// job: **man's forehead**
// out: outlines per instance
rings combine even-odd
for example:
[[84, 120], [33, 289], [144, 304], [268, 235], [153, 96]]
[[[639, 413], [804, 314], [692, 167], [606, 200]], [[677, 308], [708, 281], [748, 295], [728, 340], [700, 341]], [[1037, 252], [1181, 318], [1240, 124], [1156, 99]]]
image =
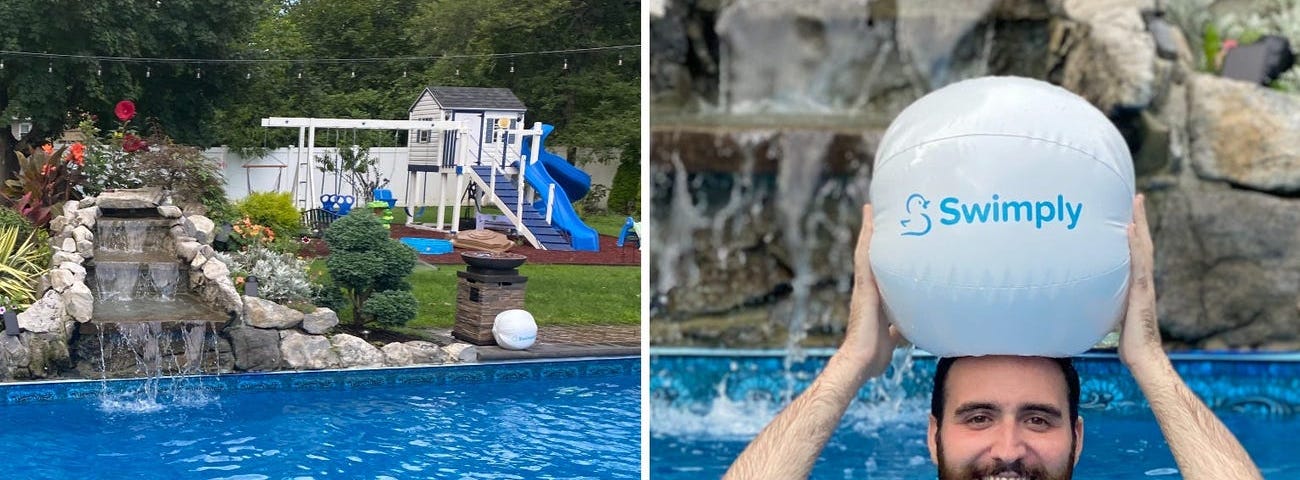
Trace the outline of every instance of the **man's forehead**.
[[954, 362], [946, 380], [946, 410], [953, 411], [962, 404], [973, 402], [989, 403], [1004, 408], [1017, 408], [1022, 405], [1031, 403], [1057, 405], [1063, 407], [1068, 403], [1068, 388], [1061, 368], [1051, 359], [1040, 357], [987, 356], [963, 358]]

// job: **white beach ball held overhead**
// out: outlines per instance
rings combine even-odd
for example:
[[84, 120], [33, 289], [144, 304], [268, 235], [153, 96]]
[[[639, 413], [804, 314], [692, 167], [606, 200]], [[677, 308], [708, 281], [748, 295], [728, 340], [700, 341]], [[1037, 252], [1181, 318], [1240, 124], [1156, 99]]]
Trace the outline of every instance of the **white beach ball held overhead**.
[[991, 355], [1068, 356], [1086, 351], [1115, 326], [1123, 310], [1129, 279], [1127, 225], [1131, 222], [1135, 180], [1131, 159], [1122, 136], [1100, 111], [1069, 91], [1041, 81], [1015, 77], [988, 77], [957, 82], [928, 94], [905, 109], [888, 128], [877, 151], [870, 191], [874, 230], [870, 247], [871, 264], [889, 319], [918, 347], [940, 356]]

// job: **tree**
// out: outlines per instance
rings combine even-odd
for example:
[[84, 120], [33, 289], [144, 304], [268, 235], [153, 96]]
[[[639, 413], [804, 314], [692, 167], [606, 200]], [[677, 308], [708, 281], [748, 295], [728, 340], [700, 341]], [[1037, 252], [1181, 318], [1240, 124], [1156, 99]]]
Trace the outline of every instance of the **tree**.
[[405, 280], [414, 268], [416, 257], [415, 251], [388, 237], [389, 232], [372, 212], [367, 209], [356, 209], [347, 215], [334, 221], [325, 233], [325, 240], [330, 250], [326, 265], [332, 280], [344, 290], [344, 294], [353, 306], [353, 326], [360, 327], [367, 323], [363, 313], [385, 311], [405, 311], [392, 305], [408, 297], [397, 294], [385, 295], [383, 308], [366, 310], [366, 302], [377, 294], [390, 291], [409, 292], [411, 287]]
[[[109, 112], [113, 104], [123, 98], [135, 99], [140, 110], [155, 118], [156, 124], [181, 143], [204, 145], [212, 140], [212, 132], [203, 128], [214, 109], [226, 96], [240, 94], [230, 83], [231, 71], [217, 67], [201, 73], [196, 66], [172, 63], [128, 63], [61, 58], [8, 57], [0, 71], [0, 126], [30, 119], [33, 129], [21, 138], [15, 138], [7, 127], [0, 134], [0, 149], [13, 172], [15, 148], [29, 149], [75, 123], [74, 109], [95, 113]], [[12, 0], [0, 3], [0, 46], [7, 50], [45, 52], [50, 54], [169, 58], [231, 58], [233, 39], [242, 39], [249, 30], [259, 3], [242, 0], [170, 0], [163, 2], [143, 2], [131, 0], [69, 1]]]

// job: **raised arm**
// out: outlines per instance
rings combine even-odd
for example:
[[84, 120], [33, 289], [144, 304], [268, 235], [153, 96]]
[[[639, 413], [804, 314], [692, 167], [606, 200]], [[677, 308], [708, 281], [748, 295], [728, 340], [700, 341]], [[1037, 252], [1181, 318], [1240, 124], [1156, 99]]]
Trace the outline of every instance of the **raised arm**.
[[1241, 444], [1217, 417], [1187, 386], [1173, 367], [1161, 344], [1156, 313], [1156, 299], [1153, 282], [1154, 251], [1144, 210], [1144, 199], [1140, 194], [1134, 201], [1134, 224], [1129, 226], [1129, 241], [1131, 249], [1131, 282], [1126, 316], [1122, 330], [1119, 351], [1121, 359], [1129, 369], [1148, 401], [1184, 479], [1190, 480], [1211, 479], [1262, 479], [1261, 474]]
[[791, 479], [807, 477], [826, 443], [838, 425], [846, 409], [866, 380], [882, 373], [889, 364], [897, 340], [881, 312], [880, 298], [868, 260], [868, 251], [872, 230], [870, 205], [863, 208], [863, 224], [854, 255], [854, 284], [846, 333], [843, 343], [811, 385], [765, 427], [732, 464], [723, 479]]

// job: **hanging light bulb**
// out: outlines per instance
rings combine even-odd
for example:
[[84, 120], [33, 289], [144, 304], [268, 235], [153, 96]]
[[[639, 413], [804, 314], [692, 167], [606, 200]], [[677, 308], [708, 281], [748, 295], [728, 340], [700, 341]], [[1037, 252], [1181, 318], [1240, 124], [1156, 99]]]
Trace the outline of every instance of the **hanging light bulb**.
[[49, 63], [48, 64], [47, 73], [52, 73], [52, 62], [51, 62]]
[[350, 75], [351, 78], [355, 78], [356, 77], [355, 72], [356, 71], [352, 71]]
[[407, 77], [407, 72], [405, 69], [402, 74], [402, 77], [405, 78]]
[[1, 58], [0, 61], [0, 70], [4, 69], [4, 62]]
[[302, 77], [302, 73], [301, 71], [297, 73], [297, 79], [301, 79]]
[[460, 71], [458, 67], [455, 71], [455, 75], [458, 76], [460, 75]]
[[146, 78], [150, 78], [151, 76], [151, 67], [147, 67], [146, 72]]
[[97, 76], [102, 76], [102, 66], [98, 65], [97, 66], [97, 70], [96, 72]]
[[623, 58], [621, 54], [618, 59], [618, 66], [622, 66], [623, 64]]
[[251, 73], [246, 73], [246, 80], [249, 79], [251, 79]]
[[201, 69], [197, 69], [199, 70], [196, 70], [196, 79], [201, 79]]
[[564, 61], [562, 69], [565, 70], [567, 70], [568, 69], [567, 58], [565, 58]]
[[515, 66], [513, 62], [512, 62], [510, 66], [510, 70], [509, 71], [510, 73], [514, 73], [515, 71]]

